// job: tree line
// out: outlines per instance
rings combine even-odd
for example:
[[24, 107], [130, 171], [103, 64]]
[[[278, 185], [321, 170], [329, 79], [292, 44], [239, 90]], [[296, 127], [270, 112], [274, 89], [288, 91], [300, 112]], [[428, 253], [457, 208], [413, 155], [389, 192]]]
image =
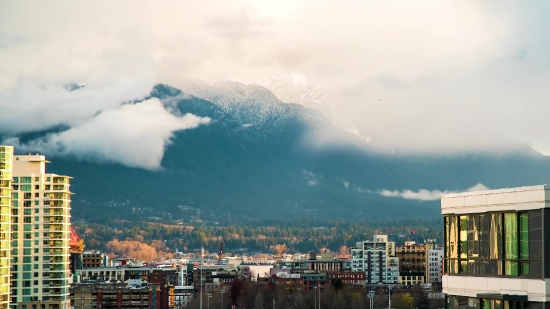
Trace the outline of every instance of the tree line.
[[[119, 220], [114, 220], [103, 223], [75, 223], [74, 226], [80, 236], [85, 241], [87, 249], [93, 249], [123, 253], [129, 253], [117, 247], [128, 247], [129, 243], [123, 243], [123, 241], [134, 241], [133, 245], [144, 244], [154, 247], [159, 254], [163, 254], [177, 250], [182, 251], [204, 248], [211, 252], [216, 252], [223, 240], [226, 252], [243, 248], [251, 252], [275, 252], [280, 244], [286, 244], [286, 253], [327, 250], [332, 251], [339, 251], [342, 246], [350, 247], [355, 246], [355, 242], [371, 239], [373, 234], [399, 234], [407, 237], [393, 237], [402, 241], [409, 239], [422, 242], [426, 239], [442, 239], [442, 225], [440, 220], [406, 220], [384, 221], [355, 221], [353, 222], [303, 219], [299, 220], [245, 221], [239, 224], [217, 225], [208, 226], [200, 225], [184, 225], [147, 222], [135, 222]], [[140, 246], [145, 250], [154, 251], [146, 246]], [[411, 231], [415, 231], [415, 235], [410, 235]]]

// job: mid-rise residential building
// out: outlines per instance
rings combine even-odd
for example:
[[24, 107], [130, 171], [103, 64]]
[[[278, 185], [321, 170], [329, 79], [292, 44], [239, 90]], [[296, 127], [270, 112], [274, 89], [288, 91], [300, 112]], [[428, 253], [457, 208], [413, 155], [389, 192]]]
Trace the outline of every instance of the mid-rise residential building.
[[103, 253], [99, 251], [84, 251], [82, 254], [82, 267], [84, 268], [95, 267], [107, 267], [109, 263], [108, 257], [107, 254]]
[[130, 285], [127, 283], [118, 283], [106, 284], [102, 283], [84, 284], [83, 283], [73, 284], [70, 289], [72, 304], [71, 308], [86, 309], [101, 308], [106, 309], [129, 308], [157, 308], [174, 308], [175, 300], [174, 286], [170, 284], [166, 281], [166, 272], [159, 270], [153, 270], [148, 276], [148, 280], [135, 285]]
[[419, 244], [414, 241], [406, 241], [404, 245], [397, 245], [395, 250], [400, 262], [399, 269], [400, 273], [421, 273], [425, 272], [426, 268], [426, 257], [427, 249], [430, 244]]
[[10, 278], [11, 256], [11, 236], [10, 232], [11, 228], [11, 183], [12, 175], [13, 153], [13, 147], [7, 146], [0, 146], [0, 229], [0, 309], [8, 309], [10, 302]]
[[425, 278], [423, 274], [424, 273], [420, 273], [414, 272], [416, 273], [400, 273], [399, 278], [399, 283], [404, 286], [407, 287], [411, 287], [415, 286], [419, 284], [425, 283]]
[[427, 268], [428, 272], [427, 283], [436, 284], [440, 285], [441, 283], [443, 272], [443, 267], [444, 247], [435, 247], [428, 250], [428, 257]]
[[550, 268], [547, 264], [550, 250], [550, 186], [536, 186], [451, 194], [443, 195], [441, 202], [442, 213], [444, 217], [445, 251], [444, 274], [442, 280], [442, 286], [446, 299], [448, 309], [468, 308], [493, 309], [519, 309], [523, 308], [542, 309], [550, 307]]
[[309, 259], [306, 259], [294, 261], [281, 261], [277, 262], [274, 268], [285, 269], [290, 269], [290, 272], [295, 273], [299, 273], [309, 271], [315, 271], [319, 272], [330, 271], [351, 271], [351, 260], [342, 260], [334, 258], [334, 254], [330, 253], [322, 253], [320, 259], [317, 259], [317, 255], [313, 252], [309, 254]]
[[389, 284], [397, 284], [399, 280], [399, 260], [395, 255], [395, 243], [388, 241], [387, 235], [374, 235], [372, 240], [368, 240], [356, 243], [356, 246], [351, 248], [352, 256], [352, 263], [351, 265], [352, 271], [361, 271], [366, 273], [366, 284], [376, 284], [380, 283]]
[[14, 156], [12, 192], [12, 256], [11, 279], [11, 309], [19, 308], [68, 309], [70, 305], [69, 296], [70, 271], [69, 267], [70, 259], [70, 209], [71, 195], [69, 181], [70, 177], [46, 173], [46, 158], [41, 155]]

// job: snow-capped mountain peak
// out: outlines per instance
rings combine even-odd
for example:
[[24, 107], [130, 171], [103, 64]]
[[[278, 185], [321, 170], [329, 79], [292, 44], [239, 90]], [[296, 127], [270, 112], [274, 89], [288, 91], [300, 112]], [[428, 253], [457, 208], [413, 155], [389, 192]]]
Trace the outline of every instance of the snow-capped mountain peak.
[[291, 73], [287, 74], [277, 74], [260, 80], [256, 83], [270, 90], [280, 101], [287, 103], [296, 103], [308, 108], [314, 109], [320, 112], [330, 119], [334, 123], [336, 122], [335, 107], [334, 102], [330, 102], [321, 87], [318, 85], [310, 83], [306, 75], [298, 73]]

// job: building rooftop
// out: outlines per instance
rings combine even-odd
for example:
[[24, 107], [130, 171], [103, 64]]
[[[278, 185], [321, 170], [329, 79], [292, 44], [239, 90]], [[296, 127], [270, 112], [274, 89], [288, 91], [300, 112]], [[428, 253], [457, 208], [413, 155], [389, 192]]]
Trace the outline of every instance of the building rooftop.
[[550, 201], [550, 186], [546, 185], [533, 186], [487, 190], [469, 192], [446, 194], [442, 195], [441, 204], [442, 214], [478, 213], [493, 211], [511, 211], [535, 209], [546, 208], [546, 200]]

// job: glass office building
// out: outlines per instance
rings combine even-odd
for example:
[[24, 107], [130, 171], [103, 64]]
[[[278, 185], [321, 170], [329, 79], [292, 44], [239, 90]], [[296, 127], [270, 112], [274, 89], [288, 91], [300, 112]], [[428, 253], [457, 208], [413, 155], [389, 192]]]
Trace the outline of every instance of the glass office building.
[[461, 193], [444, 195], [441, 202], [442, 212], [444, 219], [445, 239], [443, 291], [446, 295], [447, 309], [467, 308], [496, 309], [550, 308], [550, 288], [546, 278], [550, 278], [550, 267], [544, 265], [544, 257], [549, 256], [550, 244], [545, 244], [544, 235], [550, 233], [550, 209], [545, 208], [550, 205], [550, 186], [535, 186], [529, 187]]

